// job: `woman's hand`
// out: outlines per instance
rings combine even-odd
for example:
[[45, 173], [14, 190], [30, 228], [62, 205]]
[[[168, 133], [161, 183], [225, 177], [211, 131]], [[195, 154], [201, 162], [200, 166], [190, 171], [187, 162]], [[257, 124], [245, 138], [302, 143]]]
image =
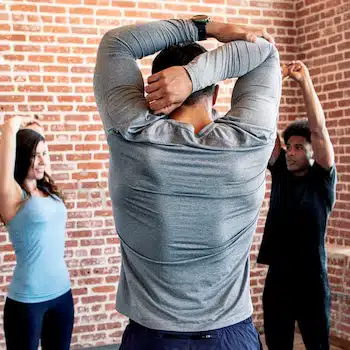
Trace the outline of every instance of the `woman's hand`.
[[38, 132], [42, 134], [43, 132], [43, 128], [37, 116], [33, 117], [17, 116], [18, 115], [8, 118], [5, 122], [5, 124], [9, 126], [13, 131], [17, 133], [20, 129], [26, 128], [31, 129]]

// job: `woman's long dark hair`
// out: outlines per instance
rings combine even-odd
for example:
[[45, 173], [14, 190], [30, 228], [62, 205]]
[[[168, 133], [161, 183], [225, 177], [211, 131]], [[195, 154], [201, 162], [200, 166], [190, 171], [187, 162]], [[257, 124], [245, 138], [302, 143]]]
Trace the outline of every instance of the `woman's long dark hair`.
[[[16, 181], [26, 193], [28, 196], [32, 196], [26, 187], [25, 188], [24, 182], [29, 170], [33, 163], [33, 156], [36, 152], [37, 145], [42, 141], [45, 142], [45, 138], [37, 132], [31, 129], [22, 129], [17, 132], [16, 138], [16, 157], [15, 164], [14, 177]], [[64, 197], [56, 185], [50, 175], [45, 172], [43, 178], [37, 181], [37, 187], [42, 191], [48, 195], [55, 199], [60, 198], [64, 203]]]

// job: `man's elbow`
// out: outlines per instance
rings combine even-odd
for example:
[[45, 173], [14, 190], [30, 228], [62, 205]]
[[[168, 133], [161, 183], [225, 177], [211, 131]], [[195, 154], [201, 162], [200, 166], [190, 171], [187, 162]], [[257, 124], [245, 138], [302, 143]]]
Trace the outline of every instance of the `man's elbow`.
[[323, 123], [314, 127], [310, 128], [311, 133], [311, 137], [314, 137], [315, 139], [319, 139], [319, 140], [328, 138], [329, 136], [327, 128], [325, 123]]
[[259, 44], [260, 48], [262, 51], [263, 52], [267, 53], [267, 58], [272, 58], [272, 57], [280, 59], [279, 58], [279, 54], [278, 50], [275, 45], [274, 45], [263, 38], [259, 38], [257, 43]]
[[120, 50], [121, 48], [125, 46], [125, 44], [123, 40], [122, 39], [120, 28], [115, 28], [106, 32], [102, 37], [99, 46], [99, 51], [103, 50], [105, 52], [111, 52], [115, 53], [115, 52]]

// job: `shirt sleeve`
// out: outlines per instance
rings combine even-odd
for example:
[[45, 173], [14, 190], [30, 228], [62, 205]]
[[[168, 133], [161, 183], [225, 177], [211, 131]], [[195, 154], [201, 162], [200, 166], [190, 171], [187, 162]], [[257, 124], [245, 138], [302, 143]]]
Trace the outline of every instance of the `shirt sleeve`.
[[154, 116], [148, 109], [148, 105], [144, 95], [144, 84], [142, 75], [136, 60], [155, 53], [172, 45], [190, 41], [198, 40], [198, 30], [190, 20], [169, 20], [149, 23], [141, 25], [125, 26], [108, 31], [101, 40], [98, 50], [94, 76], [94, 92], [97, 105], [106, 130], [112, 129], [122, 133], [134, 133], [165, 116]]
[[[221, 129], [221, 134], [231, 138], [239, 145], [254, 146], [268, 144], [274, 144], [281, 92], [281, 77], [278, 52], [274, 45], [259, 37], [255, 44], [244, 41], [234, 41], [221, 46], [215, 50], [201, 54], [185, 67], [191, 78], [194, 92], [228, 78], [238, 78], [233, 90], [230, 111], [223, 117], [215, 121]], [[231, 134], [227, 136], [226, 129], [231, 129]]]
[[323, 187], [325, 192], [325, 196], [328, 202], [329, 209], [331, 210], [334, 206], [336, 198], [337, 173], [335, 163], [331, 168], [327, 169], [326, 169], [322, 167], [316, 162], [315, 162], [312, 167], [313, 173], [315, 180], [320, 181], [322, 186]]

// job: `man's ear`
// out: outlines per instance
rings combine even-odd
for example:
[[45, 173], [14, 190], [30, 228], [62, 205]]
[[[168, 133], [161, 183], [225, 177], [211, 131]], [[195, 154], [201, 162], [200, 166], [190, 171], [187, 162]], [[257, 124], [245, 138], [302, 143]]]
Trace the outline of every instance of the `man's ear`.
[[219, 90], [219, 86], [217, 85], [215, 85], [214, 90], [213, 96], [212, 99], [212, 105], [214, 106], [216, 103], [218, 95]]

